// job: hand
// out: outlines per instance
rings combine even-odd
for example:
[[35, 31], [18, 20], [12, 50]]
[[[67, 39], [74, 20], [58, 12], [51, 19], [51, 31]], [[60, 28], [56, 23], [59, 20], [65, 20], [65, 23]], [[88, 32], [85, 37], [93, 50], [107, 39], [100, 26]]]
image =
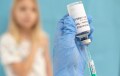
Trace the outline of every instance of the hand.
[[36, 42], [32, 42], [31, 49], [32, 53], [35, 54], [36, 54], [38, 47], [39, 49], [39, 44]]
[[[84, 49], [82, 49], [80, 48], [85, 46], [83, 45], [81, 45], [81, 43], [79, 39], [75, 37], [76, 33], [76, 29], [75, 24], [72, 18], [68, 15], [65, 16], [60, 20], [58, 25], [56, 34], [55, 39], [54, 45], [53, 58], [54, 75], [55, 76], [83, 76], [84, 68], [86, 62], [84, 58], [85, 58], [85, 56]], [[89, 38], [93, 39], [92, 38], [92, 35], [93, 29], [91, 26], [91, 32], [89, 36]], [[91, 23], [91, 19], [89, 16], [88, 21], [89, 19], [89, 23]]]

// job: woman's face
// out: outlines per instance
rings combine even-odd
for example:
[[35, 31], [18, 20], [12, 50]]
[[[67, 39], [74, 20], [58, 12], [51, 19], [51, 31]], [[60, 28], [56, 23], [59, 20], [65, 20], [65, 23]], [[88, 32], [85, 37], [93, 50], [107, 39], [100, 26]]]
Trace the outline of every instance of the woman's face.
[[28, 30], [35, 26], [35, 25], [38, 20], [38, 12], [37, 8], [35, 4], [32, 0], [22, 0], [18, 2], [16, 6], [14, 11], [13, 12], [13, 18], [18, 26], [23, 29], [26, 30]]

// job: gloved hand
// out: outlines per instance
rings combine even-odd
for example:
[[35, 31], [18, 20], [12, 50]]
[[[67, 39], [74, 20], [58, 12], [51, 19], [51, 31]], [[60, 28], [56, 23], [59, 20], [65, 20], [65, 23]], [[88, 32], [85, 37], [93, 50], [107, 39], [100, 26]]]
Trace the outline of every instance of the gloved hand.
[[[56, 33], [55, 38], [54, 46], [53, 55], [53, 62], [54, 76], [83, 76], [84, 69], [86, 62], [85, 57], [86, 59], [86, 56], [83, 48], [84, 48], [85, 45], [82, 45], [79, 39], [75, 37], [76, 33], [76, 30], [75, 23], [72, 18], [68, 15], [65, 16], [60, 20], [58, 24]], [[89, 38], [92, 39], [92, 35], [93, 29], [91, 26], [91, 33], [89, 34]], [[88, 17], [89, 23], [91, 23], [91, 17]]]

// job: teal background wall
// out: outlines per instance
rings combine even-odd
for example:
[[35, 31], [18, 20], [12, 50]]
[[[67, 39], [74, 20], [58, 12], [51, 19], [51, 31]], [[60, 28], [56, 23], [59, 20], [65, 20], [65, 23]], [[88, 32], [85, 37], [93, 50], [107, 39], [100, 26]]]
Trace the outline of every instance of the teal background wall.
[[[98, 76], [120, 76], [119, 72], [120, 72], [119, 68], [120, 68], [119, 64], [120, 56], [120, 35], [120, 18], [120, 0], [83, 0], [83, 1], [87, 14], [92, 16], [93, 18], [93, 22], [92, 24], [95, 28], [93, 43], [90, 45], [89, 50], [91, 51], [93, 59], [94, 59], [96, 66]], [[50, 37], [51, 45], [51, 54], [52, 52], [53, 42], [54, 38], [55, 28], [59, 19], [67, 13], [66, 5], [69, 3], [76, 1], [78, 0], [39, 0], [38, 2], [40, 6], [41, 10], [41, 15], [42, 23], [44, 28], [48, 33]], [[0, 34], [2, 34], [7, 28], [9, 16], [10, 12], [11, 0], [0, 0]], [[0, 76], [4, 76], [4, 72], [2, 67], [0, 67]], [[87, 69], [86, 67], [85, 76], [88, 76], [89, 74]]]

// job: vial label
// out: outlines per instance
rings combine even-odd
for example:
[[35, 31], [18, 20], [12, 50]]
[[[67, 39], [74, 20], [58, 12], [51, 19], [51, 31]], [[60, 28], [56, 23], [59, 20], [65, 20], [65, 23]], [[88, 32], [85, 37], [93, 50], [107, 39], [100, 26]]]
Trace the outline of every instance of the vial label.
[[77, 34], [82, 33], [82, 32], [90, 30], [90, 29], [87, 17], [85, 12], [84, 7], [82, 3], [78, 3], [80, 4], [71, 5], [73, 6], [68, 6], [68, 11], [70, 16], [74, 19], [76, 26], [77, 30]]
[[87, 26], [88, 26], [88, 24], [87, 17], [85, 16], [81, 17], [79, 17], [74, 19], [74, 20], [76, 24], [77, 29]]

